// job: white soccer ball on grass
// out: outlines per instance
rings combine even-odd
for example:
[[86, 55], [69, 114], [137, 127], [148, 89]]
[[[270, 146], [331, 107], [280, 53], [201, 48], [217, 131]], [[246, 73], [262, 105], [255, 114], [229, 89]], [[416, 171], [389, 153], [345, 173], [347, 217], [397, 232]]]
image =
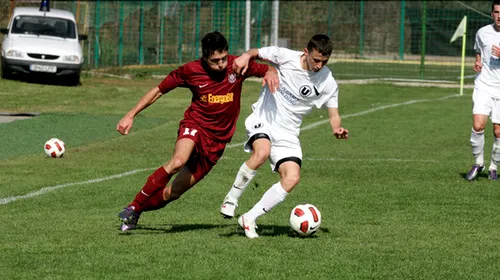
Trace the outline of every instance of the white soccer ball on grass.
[[55, 158], [59, 158], [62, 157], [65, 151], [65, 146], [64, 142], [56, 138], [52, 138], [46, 142], [44, 146], [44, 150], [45, 154], [49, 157]]
[[301, 205], [298, 205], [292, 209], [289, 220], [291, 229], [295, 232], [301, 236], [309, 236], [315, 233], [319, 228], [321, 224], [321, 214], [317, 207], [311, 204], [305, 204]]

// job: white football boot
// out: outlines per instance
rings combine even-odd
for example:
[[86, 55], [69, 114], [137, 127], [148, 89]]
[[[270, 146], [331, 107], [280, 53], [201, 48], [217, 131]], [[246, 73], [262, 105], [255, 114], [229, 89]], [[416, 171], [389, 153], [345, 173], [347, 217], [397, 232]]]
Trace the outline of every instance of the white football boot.
[[256, 233], [256, 229], [257, 227], [254, 220], [252, 220], [246, 219], [245, 215], [243, 215], [239, 217], [238, 222], [239, 226], [243, 229], [247, 238], [253, 239], [258, 237], [260, 236]]
[[235, 211], [238, 206], [237, 203], [234, 203], [227, 200], [224, 200], [224, 201], [221, 206], [220, 211], [224, 218], [229, 219], [233, 218], [235, 214]]

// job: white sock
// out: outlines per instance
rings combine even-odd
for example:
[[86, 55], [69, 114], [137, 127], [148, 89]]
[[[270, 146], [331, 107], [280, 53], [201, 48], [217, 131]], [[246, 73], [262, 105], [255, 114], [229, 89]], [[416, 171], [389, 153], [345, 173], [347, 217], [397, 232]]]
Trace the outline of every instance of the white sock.
[[270, 189], [266, 191], [259, 202], [249, 211], [245, 215], [246, 219], [255, 220], [260, 216], [268, 212], [273, 208], [280, 203], [285, 200], [285, 199], [288, 194], [282, 187], [280, 181], [274, 185]]
[[225, 200], [233, 203], [237, 203], [239, 199], [251, 181], [255, 176], [257, 171], [249, 168], [244, 161], [237, 174], [234, 182], [230, 190], [226, 196]]
[[479, 132], [474, 131], [474, 129], [472, 129], [470, 140], [472, 151], [473, 156], [475, 159], [475, 163], [482, 166], [484, 165], [484, 130]]
[[490, 165], [489, 170], [497, 170], [497, 166], [500, 162], [500, 138], [495, 138], [494, 145], [493, 143], [492, 157]]

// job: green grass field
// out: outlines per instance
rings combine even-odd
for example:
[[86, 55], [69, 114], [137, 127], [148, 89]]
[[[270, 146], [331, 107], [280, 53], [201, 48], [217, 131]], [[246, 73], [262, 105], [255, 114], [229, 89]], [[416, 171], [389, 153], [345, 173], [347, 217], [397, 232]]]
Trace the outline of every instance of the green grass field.
[[[328, 64], [328, 66], [332, 71], [337, 79], [343, 80], [356, 79], [382, 79], [386, 78], [439, 81], [460, 82], [461, 67], [456, 65], [448, 65], [443, 62], [441, 66], [438, 61], [430, 62], [422, 68], [419, 63], [412, 61], [393, 61], [390, 63], [386, 61], [368, 60], [364, 60], [360, 59], [351, 61], [341, 60]], [[146, 78], [152, 75], [164, 75], [174, 69], [175, 65], [144, 65], [140, 66], [130, 66], [119, 68], [113, 68], [101, 69], [97, 72], [114, 75], [126, 75], [138, 78]], [[475, 73], [472, 68], [472, 63], [466, 62], [464, 69], [465, 84], [473, 84], [473, 80]]]
[[[240, 165], [248, 157], [240, 145], [246, 139], [243, 123], [259, 93], [260, 83], [246, 82], [241, 113], [236, 134], [219, 163], [206, 178], [177, 201], [158, 211], [144, 213], [137, 229], [127, 234], [120, 234], [117, 213], [132, 200], [151, 172], [169, 159], [173, 148], [179, 121], [190, 101], [190, 93], [182, 88], [171, 92], [138, 116], [131, 134], [123, 137], [115, 131], [116, 123], [148, 89], [158, 84], [161, 80], [144, 78], [131, 80], [83, 77], [80, 88], [0, 80], [0, 112], [41, 112], [36, 118], [0, 124], [0, 253], [0, 279], [498, 279], [500, 255], [500, 183], [487, 180], [486, 175], [471, 183], [462, 179], [472, 163], [469, 145], [471, 118], [471, 89], [457, 97], [458, 89], [395, 86], [387, 84], [340, 85], [340, 101], [343, 124], [349, 131], [350, 139], [346, 141], [335, 140], [328, 127], [326, 111], [316, 110], [306, 117], [300, 137], [304, 154], [302, 181], [283, 203], [258, 220], [260, 238], [248, 241], [234, 220], [223, 220], [218, 211]], [[312, 203], [320, 209], [323, 219], [321, 228], [313, 238], [297, 238], [289, 232], [288, 219], [291, 208], [300, 203]], [[249, 210], [278, 178], [265, 164], [240, 201], [239, 214]], [[42, 144], [52, 136], [66, 141], [67, 152], [62, 159], [45, 158]], [[487, 127], [486, 156], [491, 156], [491, 125]]]

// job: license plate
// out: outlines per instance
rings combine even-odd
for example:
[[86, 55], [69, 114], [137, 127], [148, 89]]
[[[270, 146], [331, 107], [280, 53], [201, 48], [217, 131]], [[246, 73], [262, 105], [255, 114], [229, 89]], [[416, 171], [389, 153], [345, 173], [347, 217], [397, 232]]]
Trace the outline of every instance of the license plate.
[[54, 73], [57, 71], [57, 67], [56, 66], [46, 65], [41, 65], [33, 64], [29, 66], [31, 71], [41, 72], [45, 72]]

